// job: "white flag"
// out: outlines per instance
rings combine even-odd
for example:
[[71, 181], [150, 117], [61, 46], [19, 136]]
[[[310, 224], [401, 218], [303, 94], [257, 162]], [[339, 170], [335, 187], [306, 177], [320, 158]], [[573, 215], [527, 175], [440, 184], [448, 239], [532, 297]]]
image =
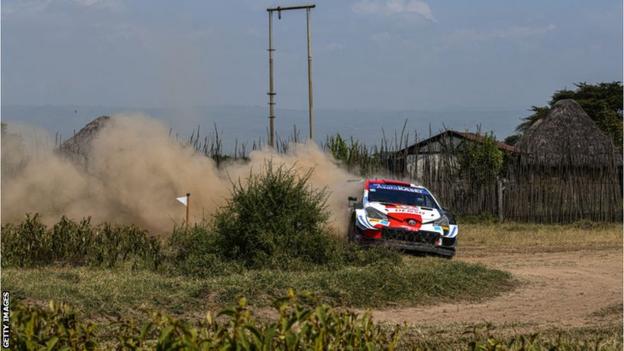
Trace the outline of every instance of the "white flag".
[[182, 197], [178, 197], [175, 199], [184, 205], [187, 206], [187, 196], [183, 196]]

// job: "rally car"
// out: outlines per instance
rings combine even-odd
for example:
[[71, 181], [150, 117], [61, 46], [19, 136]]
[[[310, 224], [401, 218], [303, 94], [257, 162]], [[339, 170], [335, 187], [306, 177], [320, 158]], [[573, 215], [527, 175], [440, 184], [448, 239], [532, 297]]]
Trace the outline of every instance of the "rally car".
[[350, 197], [350, 206], [352, 210], [352, 215], [349, 228], [349, 239], [363, 245], [380, 244], [404, 250], [436, 254], [450, 258], [454, 256], [458, 231], [458, 227], [452, 214], [440, 206], [436, 199], [425, 187], [395, 180], [381, 179], [370, 179], [364, 181], [363, 195], [361, 199]]

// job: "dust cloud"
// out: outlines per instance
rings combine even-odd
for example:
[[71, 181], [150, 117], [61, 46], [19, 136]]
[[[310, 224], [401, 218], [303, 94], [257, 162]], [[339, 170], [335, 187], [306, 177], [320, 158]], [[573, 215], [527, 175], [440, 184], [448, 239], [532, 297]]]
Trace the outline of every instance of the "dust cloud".
[[214, 161], [181, 144], [169, 136], [169, 130], [160, 122], [149, 117], [134, 115], [116, 115], [102, 127], [91, 141], [87, 160], [81, 164], [71, 161], [48, 143], [38, 144], [37, 148], [25, 148], [26, 136], [4, 133], [2, 140], [2, 223], [20, 220], [27, 213], [39, 213], [45, 222], [53, 223], [63, 214], [75, 220], [90, 216], [94, 222], [107, 221], [138, 224], [154, 232], [167, 232], [174, 224], [183, 222], [185, 209], [175, 198], [191, 192], [190, 214], [192, 223], [207, 219], [230, 197], [232, 181], [245, 181], [251, 173], [263, 172], [269, 159], [275, 166], [284, 165], [292, 168], [302, 176], [312, 169], [310, 184], [316, 188], [326, 188], [329, 193], [328, 205], [331, 212], [330, 224], [341, 234], [347, 227], [347, 196], [357, 194], [361, 184], [350, 181], [357, 177], [340, 167], [338, 163], [314, 144], [292, 144], [286, 154], [279, 154], [269, 149], [251, 152], [247, 162], [234, 162], [217, 167]]

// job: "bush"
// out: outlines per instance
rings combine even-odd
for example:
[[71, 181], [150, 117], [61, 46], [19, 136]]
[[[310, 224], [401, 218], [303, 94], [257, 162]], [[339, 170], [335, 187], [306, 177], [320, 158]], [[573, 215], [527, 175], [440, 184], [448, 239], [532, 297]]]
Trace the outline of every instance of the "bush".
[[234, 184], [232, 198], [222, 210], [217, 213], [214, 219], [214, 227], [217, 245], [222, 255], [229, 259], [239, 261], [247, 267], [285, 267], [291, 264], [326, 264], [331, 261], [336, 247], [336, 241], [330, 237], [326, 224], [328, 216], [326, 205], [327, 195], [325, 191], [312, 189], [308, 183], [310, 172], [303, 176], [297, 176], [293, 169], [281, 166], [276, 168], [269, 162], [262, 174], [251, 174], [245, 186], [240, 183]]
[[92, 225], [89, 218], [77, 223], [63, 216], [50, 230], [41, 221], [37, 214], [28, 216], [18, 225], [9, 224], [2, 226], [2, 266], [10, 266], [29, 267], [53, 264], [72, 265], [78, 266], [84, 265], [114, 267], [123, 263], [129, 263], [133, 268], [142, 267], [156, 269], [162, 261], [161, 245], [157, 239], [148, 236], [147, 232], [135, 226], [113, 225], [105, 223], [97, 226]]
[[291, 289], [288, 296], [274, 301], [274, 306], [280, 316], [275, 320], [257, 320], [243, 297], [236, 306], [224, 309], [215, 314], [207, 313], [204, 319], [198, 323], [175, 318], [161, 312], [154, 312], [144, 321], [126, 318], [121, 318], [109, 324], [103, 319], [98, 319], [96, 323], [83, 320], [69, 305], [50, 303], [48, 308], [18, 304], [12, 309], [11, 320], [10, 347], [17, 350], [106, 350], [110, 349], [127, 350], [334, 350], [455, 350], [459, 349], [503, 351], [542, 350], [622, 350], [621, 329], [586, 335], [582, 333], [561, 333], [557, 335], [519, 334], [500, 337], [492, 334], [490, 325], [470, 327], [461, 338], [445, 340], [443, 335], [423, 335], [422, 329], [397, 326], [387, 326], [374, 322], [368, 312], [362, 315], [316, 303], [315, 299], [307, 295], [297, 296]]
[[133, 350], [187, 350], [242, 349], [246, 350], [345, 349], [358, 350], [395, 349], [400, 339], [400, 326], [389, 329], [373, 322], [369, 313], [360, 316], [353, 312], [337, 310], [325, 305], [316, 305], [310, 296], [296, 296], [291, 289], [288, 296], [275, 301], [274, 305], [279, 314], [278, 320], [270, 322], [258, 322], [243, 297], [235, 307], [225, 309], [214, 315], [209, 312], [198, 326], [156, 311], [148, 321], [140, 323], [134, 320], [125, 319], [115, 322], [113, 326], [116, 331], [117, 341], [105, 345], [97, 343], [95, 331], [102, 326], [78, 320], [74, 311], [67, 306], [51, 303], [49, 309], [22, 305], [17, 305], [11, 316], [11, 345], [16, 349], [82, 349], [87, 350], [111, 348]]
[[167, 247], [168, 271], [172, 273], [204, 277], [241, 272], [243, 268], [236, 262], [226, 260], [218, 249], [216, 242], [216, 237], [207, 223], [201, 223], [188, 228], [184, 226], [175, 227], [169, 239]]
[[53, 226], [51, 234], [51, 249], [53, 256], [51, 259], [55, 261], [64, 261], [72, 265], [81, 265], [85, 264], [89, 256], [89, 252], [93, 245], [93, 241], [92, 227], [89, 219], [84, 219], [79, 223], [74, 222], [63, 216], [58, 223]]
[[336, 135], [328, 137], [324, 145], [324, 149], [330, 152], [332, 156], [349, 170], [357, 170], [361, 175], [374, 174], [384, 170], [384, 163], [381, 156], [382, 153], [368, 149], [367, 146], [352, 138], [347, 142], [338, 132]]
[[462, 173], [475, 184], [481, 184], [496, 178], [503, 168], [504, 156], [503, 152], [498, 149], [496, 139], [493, 134], [485, 134], [481, 143], [469, 143], [464, 145], [461, 149], [459, 157], [460, 168]]
[[17, 225], [9, 224], [2, 226], [2, 235], [1, 239], [2, 247], [2, 265], [16, 265], [20, 267], [38, 265], [48, 263], [52, 258], [51, 238], [47, 233], [47, 228], [40, 221], [38, 215], [26, 215], [25, 220]]
[[19, 304], [11, 310], [10, 319], [10, 346], [16, 350], [94, 350], [97, 346], [95, 331], [96, 327], [93, 323], [79, 321], [75, 311], [67, 305], [50, 302], [48, 308], [44, 309], [38, 306], [30, 306]]
[[133, 225], [121, 226], [123, 225], [112, 225], [107, 222], [95, 228], [92, 239], [88, 256], [89, 264], [99, 266], [113, 267], [120, 263], [128, 262], [135, 268], [142, 266], [149, 268], [156, 269], [160, 264], [162, 259], [161, 246], [159, 241], [155, 238], [148, 236], [147, 231], [140, 229]]

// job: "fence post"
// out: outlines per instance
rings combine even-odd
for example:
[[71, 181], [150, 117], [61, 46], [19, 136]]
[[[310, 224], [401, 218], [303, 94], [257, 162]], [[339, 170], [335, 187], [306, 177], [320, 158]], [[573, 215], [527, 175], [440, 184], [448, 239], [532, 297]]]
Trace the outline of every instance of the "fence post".
[[497, 178], [498, 201], [498, 216], [499, 222], [503, 222], [504, 217], [503, 212], [503, 191], [504, 189], [503, 182], [502, 178], [498, 177]]

